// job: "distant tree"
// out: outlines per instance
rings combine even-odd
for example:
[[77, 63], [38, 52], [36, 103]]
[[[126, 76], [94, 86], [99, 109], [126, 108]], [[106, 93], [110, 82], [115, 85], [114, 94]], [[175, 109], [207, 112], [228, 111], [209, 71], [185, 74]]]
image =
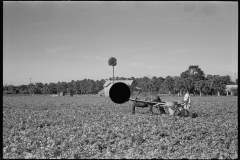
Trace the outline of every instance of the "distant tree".
[[220, 95], [220, 91], [225, 89], [226, 85], [227, 84], [223, 84], [225, 83], [223, 79], [220, 77], [216, 77], [218, 78], [214, 78], [213, 83], [213, 88], [216, 92], [217, 91], [219, 97]]
[[205, 80], [205, 75], [204, 73], [198, 65], [190, 65], [188, 69], [188, 70], [185, 71], [180, 74], [180, 77], [185, 79], [188, 78], [192, 79], [191, 86], [192, 84], [192, 87], [190, 91], [194, 91], [194, 87], [195, 85], [193, 84], [200, 80]]
[[219, 97], [221, 92], [222, 94], [224, 89], [225, 90], [226, 85], [231, 84], [231, 81], [230, 76], [226, 75], [228, 76], [211, 75], [207, 75], [205, 83], [208, 87], [210, 92], [211, 92], [211, 95], [213, 95], [213, 93], [217, 93], [218, 95]]
[[101, 83], [104, 84], [106, 81], [107, 80], [101, 79]]
[[33, 85], [32, 87], [31, 85], [30, 92], [32, 94], [39, 94], [38, 87], [37, 89], [35, 85]]
[[136, 80], [136, 78], [135, 77], [131, 77], [131, 80]]
[[[72, 97], [74, 95], [73, 86], [71, 82], [69, 83], [67, 83], [67, 90], [66, 88], [67, 94], [68, 94]], [[73, 83], [75, 83], [74, 80]]]
[[206, 81], [204, 81], [205, 84], [202, 89], [202, 93], [205, 95], [208, 95], [211, 91], [209, 87], [206, 83]]
[[231, 81], [230, 82], [228, 85], [237, 85], [235, 82]]
[[226, 85], [232, 84], [231, 83], [231, 79], [229, 75], [225, 75], [227, 76], [221, 76], [221, 80], [223, 84], [224, 83]]
[[111, 66], [113, 66], [113, 84], [114, 82], [114, 66], [118, 65], [117, 64], [117, 62], [116, 58], [112, 57], [108, 60], [108, 64]]
[[50, 94], [57, 94], [58, 90], [57, 89], [57, 84], [55, 83], [49, 83], [48, 87], [50, 92]]
[[3, 90], [4, 92], [2, 93], [6, 94], [8, 91], [8, 85], [6, 84], [4, 85], [3, 86]]
[[190, 78], [184, 78], [183, 81], [184, 89], [189, 91], [190, 92], [192, 90], [193, 86], [193, 82], [191, 81], [194, 81]]
[[[214, 79], [209, 79], [205, 81], [205, 85], [208, 87], [208, 91], [212, 94], [210, 95], [213, 95], [214, 87]], [[205, 88], [204, 88], [205, 90], [207, 89]]]
[[12, 94], [13, 90], [13, 86], [12, 85], [8, 85], [6, 83], [4, 87], [5, 93], [6, 94]]
[[220, 78], [222, 76], [218, 75], [213, 75], [212, 79]]
[[36, 94], [42, 94], [42, 91], [41, 93], [43, 86], [44, 85], [40, 82], [36, 82], [34, 88], [33, 90], [32, 88], [33, 93]]
[[180, 77], [184, 79], [184, 78], [188, 78], [190, 73], [190, 71], [188, 70], [185, 71], [180, 74]]
[[77, 82], [73, 82], [73, 92], [76, 94], [80, 93], [78, 92], [79, 90], [79, 83]]
[[96, 92], [98, 92], [102, 90], [103, 88], [103, 83], [102, 82], [97, 80], [95, 83], [95, 88]]
[[200, 95], [201, 97], [202, 95], [202, 93], [204, 85], [205, 85], [205, 81], [204, 80], [200, 80], [196, 82], [195, 85], [196, 90], [199, 91]]
[[58, 80], [57, 87], [57, 92], [59, 93], [63, 91], [62, 83], [59, 81]]
[[238, 85], [238, 79], [236, 79], [236, 85]]
[[73, 86], [71, 82], [68, 82], [67, 85], [67, 93], [69, 94], [73, 92]]
[[62, 91], [66, 94], [67, 93], [67, 89], [68, 87], [66, 82], [62, 82]]
[[97, 93], [95, 89], [95, 85], [94, 81], [90, 81], [90, 83], [88, 89], [88, 94], [96, 94]]
[[238, 96], [238, 89], [234, 88], [230, 90], [232, 91], [234, 96]]
[[89, 80], [85, 79], [80, 82], [81, 86], [81, 94], [87, 94], [88, 90], [88, 85], [89, 87], [88, 81]]
[[84, 84], [84, 80], [80, 80], [78, 83], [78, 92], [79, 94], [83, 94], [85, 88], [83, 82]]
[[151, 92], [155, 92], [158, 93], [158, 80], [156, 76], [153, 76], [150, 82], [150, 86]]
[[198, 65], [191, 65], [193, 66], [189, 66], [188, 70], [190, 71], [190, 77], [195, 79], [194, 80], [194, 81], [201, 80], [205, 80], [205, 74], [204, 73]]
[[177, 91], [179, 96], [182, 96], [182, 92], [184, 88], [184, 83], [183, 78], [176, 76], [178, 77], [174, 77], [174, 90]]
[[141, 79], [142, 85], [140, 86], [139, 87], [143, 89], [143, 91], [151, 92], [155, 92], [159, 91], [157, 89], [157, 77], [152, 77], [152, 78], [145, 76], [142, 78]]
[[16, 89], [15, 93], [18, 94], [19, 94], [19, 89]]
[[164, 81], [164, 87], [168, 89], [169, 90], [169, 94], [171, 94], [172, 90], [173, 92], [174, 86], [174, 79], [172, 77], [168, 76], [167, 76]]
[[21, 85], [17, 86], [17, 88], [18, 92], [19, 90], [19, 94], [29, 94], [29, 86], [27, 85]]
[[50, 90], [48, 85], [49, 84], [45, 83], [41, 91], [43, 95], [44, 94], [50, 94]]
[[31, 89], [34, 85], [32, 84], [34, 83], [31, 83], [28, 85], [29, 93], [32, 94]]
[[[123, 77], [119, 77], [118, 80], [127, 80], [127, 78]], [[111, 77], [111, 79], [109, 78], [111, 81], [112, 79]]]
[[160, 93], [165, 89], [163, 88], [164, 78], [162, 77], [158, 77], [157, 80], [157, 84], [156, 88], [158, 92], [159, 93]]
[[214, 79], [213, 78], [213, 76], [209, 74], [208, 74], [205, 79], [206, 80]]
[[9, 86], [8, 84], [8, 92], [12, 94], [14, 94], [16, 90], [16, 87], [10, 84]]
[[16, 88], [18, 88], [20, 94], [24, 94], [28, 93], [28, 85], [20, 85]]
[[84, 84], [86, 80], [87, 82], [87, 79], [82, 80], [78, 81], [77, 82], [78, 86], [77, 93], [79, 94], [83, 94], [83, 91], [86, 90]]

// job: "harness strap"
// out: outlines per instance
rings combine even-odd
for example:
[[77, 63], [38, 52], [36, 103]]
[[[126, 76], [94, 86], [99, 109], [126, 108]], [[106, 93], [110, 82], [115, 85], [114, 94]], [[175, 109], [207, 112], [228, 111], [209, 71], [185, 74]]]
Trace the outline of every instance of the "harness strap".
[[137, 95], [134, 101], [136, 104]]

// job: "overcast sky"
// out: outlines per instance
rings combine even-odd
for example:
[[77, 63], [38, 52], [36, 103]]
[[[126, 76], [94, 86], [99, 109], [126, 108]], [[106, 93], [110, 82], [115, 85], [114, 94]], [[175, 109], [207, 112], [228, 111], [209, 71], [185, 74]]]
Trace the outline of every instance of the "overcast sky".
[[34, 83], [39, 82], [46, 83], [62, 81], [67, 82], [74, 80], [90, 79], [97, 80], [106, 79], [112, 76], [113, 68], [108, 65], [108, 59], [114, 56], [117, 60], [117, 64], [114, 68], [115, 76], [124, 77], [132, 77], [139, 78], [145, 76], [155, 76], [159, 77], [174, 76], [179, 76], [182, 72], [187, 70], [190, 65], [199, 65], [206, 75], [208, 74], [224, 76], [229, 74], [233, 81], [238, 70], [238, 2], [232, 2], [146, 2], [69, 2], [65, 1], [57, 2], [32, 2], [24, 1], [20, 2], [14, 1], [10, 2], [4, 1], [3, 4], [3, 84], [11, 84], [15, 85], [28, 84], [30, 80]]

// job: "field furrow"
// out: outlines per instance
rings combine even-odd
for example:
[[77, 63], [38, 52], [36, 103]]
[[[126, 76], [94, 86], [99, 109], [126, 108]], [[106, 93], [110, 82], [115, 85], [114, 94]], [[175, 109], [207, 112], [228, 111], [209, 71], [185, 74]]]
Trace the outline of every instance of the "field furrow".
[[[165, 158], [177, 159], [182, 158], [197, 159], [195, 158], [204, 159], [216, 158], [223, 159], [234, 159], [238, 158], [238, 110], [237, 97], [230, 96], [210, 97], [191, 97], [192, 103], [191, 112], [199, 115], [195, 118], [189, 117], [175, 117], [163, 114], [159, 115], [158, 110], [154, 109], [154, 115], [150, 115], [148, 108], [136, 108], [136, 114], [132, 115], [130, 106], [128, 102], [121, 104], [115, 104], [108, 98], [93, 96], [56, 97], [42, 96], [25, 96], [13, 97], [3, 96], [3, 158], [67, 158], [71, 159], [80, 158]], [[175, 97], [165, 96], [161, 97], [162, 101], [182, 100], [184, 97]]]

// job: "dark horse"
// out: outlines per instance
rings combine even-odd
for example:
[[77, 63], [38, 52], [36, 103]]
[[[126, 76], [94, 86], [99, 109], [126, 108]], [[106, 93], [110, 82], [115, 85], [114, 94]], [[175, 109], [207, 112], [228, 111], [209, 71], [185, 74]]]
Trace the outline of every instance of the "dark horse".
[[[158, 102], [162, 102], [160, 98], [157, 94], [153, 93], [146, 93], [144, 92], [140, 93], [132, 91], [131, 94], [130, 98], [136, 100], [134, 99], [143, 101]], [[139, 102], [133, 101], [132, 104], [132, 114], [135, 114], [135, 107], [139, 107], [143, 108], [150, 107], [150, 110], [149, 110], [152, 115], [153, 113], [153, 104], [148, 104], [143, 102]], [[163, 107], [155, 107], [159, 110], [160, 114], [165, 113], [166, 113]]]

